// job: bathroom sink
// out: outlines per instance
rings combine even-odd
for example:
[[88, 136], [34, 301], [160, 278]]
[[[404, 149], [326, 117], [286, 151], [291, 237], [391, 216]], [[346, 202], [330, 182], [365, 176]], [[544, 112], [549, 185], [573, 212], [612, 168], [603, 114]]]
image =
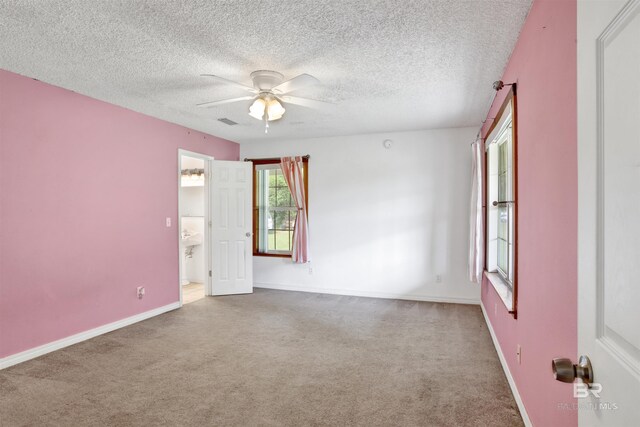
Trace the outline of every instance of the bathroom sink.
[[181, 245], [184, 246], [192, 246], [201, 245], [203, 242], [203, 235], [200, 233], [193, 233], [195, 234], [185, 235], [183, 234], [181, 241]]

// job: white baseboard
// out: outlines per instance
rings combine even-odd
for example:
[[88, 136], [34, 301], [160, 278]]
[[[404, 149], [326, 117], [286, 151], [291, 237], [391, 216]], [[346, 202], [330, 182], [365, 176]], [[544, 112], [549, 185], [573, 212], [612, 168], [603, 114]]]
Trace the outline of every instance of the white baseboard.
[[181, 307], [180, 302], [176, 302], [171, 304], [164, 306], [120, 320], [92, 329], [52, 342], [15, 354], [0, 359], [0, 370], [66, 347], [118, 329], [176, 309]]
[[391, 299], [448, 303], [465, 304], [480, 305], [480, 299], [430, 296], [406, 294], [385, 293], [347, 289], [341, 289], [319, 288], [303, 286], [296, 286], [254, 282], [254, 287], [279, 290], [294, 291], [328, 294], [365, 297]]
[[528, 427], [532, 427], [532, 424], [528, 415], [526, 409], [519, 393], [514, 379], [509, 369], [505, 358], [487, 314], [484, 306], [481, 301], [480, 305], [486, 323], [496, 350], [500, 361], [506, 376], [513, 395], [516, 402], [524, 423]]

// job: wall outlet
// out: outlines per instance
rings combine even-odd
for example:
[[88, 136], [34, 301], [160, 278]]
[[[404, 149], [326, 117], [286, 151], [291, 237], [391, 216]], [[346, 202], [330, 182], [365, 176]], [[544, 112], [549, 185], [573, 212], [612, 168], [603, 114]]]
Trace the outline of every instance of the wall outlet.
[[171, 227], [172, 222], [171, 217], [166, 217], [166, 227]]
[[517, 347], [517, 353], [516, 353], [518, 364], [521, 364], [521, 356], [522, 352], [521, 345], [518, 344]]
[[313, 268], [311, 267], [309, 267], [308, 272], [310, 275], [313, 274]]
[[137, 286], [137, 293], [138, 299], [142, 299], [145, 294], [145, 288], [143, 286], [139, 286], [138, 288]]
[[440, 275], [436, 275], [436, 283], [441, 283], [442, 281], [442, 276]]

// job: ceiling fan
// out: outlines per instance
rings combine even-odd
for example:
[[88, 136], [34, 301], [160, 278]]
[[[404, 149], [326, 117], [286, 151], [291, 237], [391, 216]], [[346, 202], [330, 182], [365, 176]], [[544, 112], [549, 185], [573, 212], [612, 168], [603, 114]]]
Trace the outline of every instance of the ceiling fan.
[[284, 82], [284, 76], [280, 73], [268, 70], [258, 70], [250, 74], [253, 83], [252, 87], [211, 74], [202, 74], [202, 76], [210, 77], [220, 82], [243, 89], [251, 95], [201, 103], [196, 105], [205, 108], [209, 108], [236, 102], [253, 100], [249, 108], [249, 115], [259, 120], [265, 120], [265, 133], [268, 133], [269, 122], [281, 119], [286, 111], [282, 104], [287, 103], [310, 108], [317, 107], [328, 104], [322, 101], [287, 95], [287, 94], [318, 83], [318, 79], [308, 74], [302, 74]]

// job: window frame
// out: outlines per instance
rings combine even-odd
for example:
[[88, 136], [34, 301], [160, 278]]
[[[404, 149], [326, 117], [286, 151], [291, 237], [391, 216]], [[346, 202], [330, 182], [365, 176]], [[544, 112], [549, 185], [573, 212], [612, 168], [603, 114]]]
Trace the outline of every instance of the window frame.
[[[245, 159], [245, 161], [250, 161], [253, 163], [252, 168], [252, 180], [253, 178], [252, 189], [253, 217], [252, 232], [253, 230], [253, 256], [284, 258], [290, 258], [292, 254], [289, 252], [274, 253], [264, 252], [260, 252], [258, 243], [259, 235], [259, 208], [257, 204], [258, 196], [258, 188], [257, 181], [256, 166], [261, 165], [274, 165], [280, 167], [281, 162], [281, 158], [266, 158], [264, 159]], [[309, 203], [308, 180], [308, 156], [302, 157], [305, 198], [305, 203], [307, 210], [307, 220], [308, 218]]]
[[[484, 188], [485, 194], [484, 198], [485, 204], [485, 221], [486, 239], [485, 248], [486, 252], [485, 261], [485, 275], [496, 291], [510, 314], [517, 319], [518, 281], [518, 248], [519, 244], [518, 219], [518, 138], [517, 101], [516, 84], [514, 83], [511, 87], [486, 134], [485, 161], [486, 166], [484, 171], [485, 183]], [[508, 277], [505, 277], [499, 267], [494, 270], [489, 271], [490, 249], [491, 241], [489, 233], [490, 229], [490, 211], [493, 202], [490, 198], [491, 194], [490, 190], [491, 186], [489, 152], [491, 143], [503, 135], [501, 131], [505, 125], [503, 121], [503, 115], [510, 107], [511, 113], [511, 131], [512, 203], [513, 211], [512, 218], [513, 240], [512, 271], [513, 280], [509, 281]], [[498, 262], [497, 258], [498, 250], [496, 246], [494, 259]], [[499, 215], [495, 225], [497, 231]]]

